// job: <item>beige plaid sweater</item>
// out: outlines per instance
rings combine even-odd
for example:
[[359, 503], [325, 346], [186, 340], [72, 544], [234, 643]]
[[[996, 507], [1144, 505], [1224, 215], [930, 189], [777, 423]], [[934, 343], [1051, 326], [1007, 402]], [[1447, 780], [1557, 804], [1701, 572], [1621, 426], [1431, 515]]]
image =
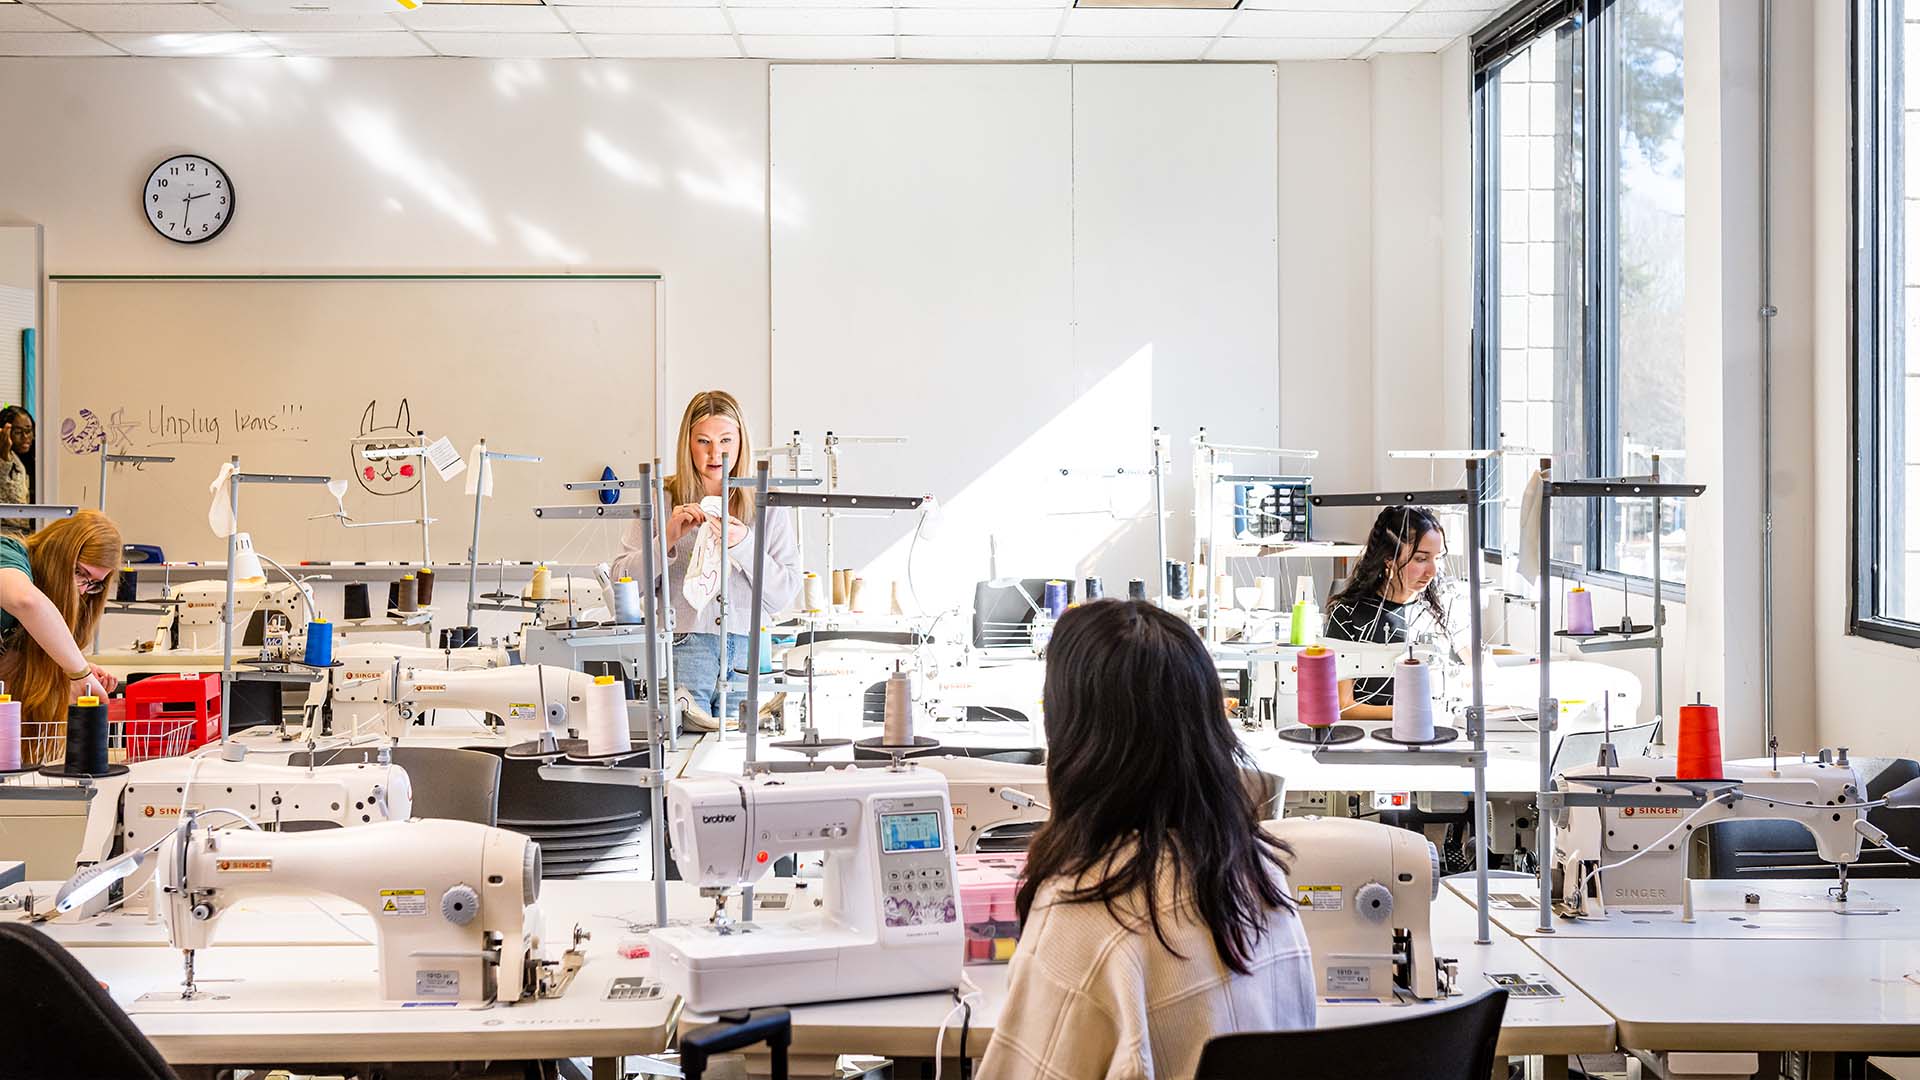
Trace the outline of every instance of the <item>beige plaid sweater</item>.
[[[1100, 903], [1067, 903], [1058, 899], [1066, 886], [1057, 879], [1041, 886], [1011, 964], [1009, 991], [981, 1069], [981, 1080], [1189, 1080], [1206, 1041], [1216, 1034], [1309, 1028], [1315, 1024], [1315, 987], [1306, 938], [1297, 916], [1290, 910], [1274, 910], [1252, 957], [1250, 974], [1237, 975], [1221, 961], [1208, 930], [1185, 900], [1162, 910], [1162, 926], [1175, 953], [1162, 946], [1141, 915], [1137, 932], [1117, 919]], [[1145, 910], [1141, 904], [1123, 906], [1123, 915]]]

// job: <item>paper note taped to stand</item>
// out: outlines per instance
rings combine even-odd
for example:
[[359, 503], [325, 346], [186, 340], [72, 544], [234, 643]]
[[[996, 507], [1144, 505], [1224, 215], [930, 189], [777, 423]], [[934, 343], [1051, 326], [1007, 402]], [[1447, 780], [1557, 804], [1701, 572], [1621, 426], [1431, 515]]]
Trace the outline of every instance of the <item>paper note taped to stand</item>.
[[466, 465], [448, 437], [444, 436], [428, 446], [426, 450], [427, 460], [437, 472], [442, 481], [447, 481], [458, 475], [466, 469]]

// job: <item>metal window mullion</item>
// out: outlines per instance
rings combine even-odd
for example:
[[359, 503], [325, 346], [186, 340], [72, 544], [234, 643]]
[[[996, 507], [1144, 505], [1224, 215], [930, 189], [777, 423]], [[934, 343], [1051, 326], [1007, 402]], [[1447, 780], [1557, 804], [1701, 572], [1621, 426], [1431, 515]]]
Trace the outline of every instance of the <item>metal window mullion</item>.
[[[1500, 153], [1499, 139], [1500, 119], [1497, 69], [1475, 73], [1473, 124], [1475, 182], [1477, 187], [1473, 208], [1475, 279], [1479, 292], [1473, 345], [1477, 369], [1473, 420], [1475, 444], [1482, 448], [1498, 448], [1500, 441], [1500, 413], [1501, 391], [1499, 355], [1501, 344], [1498, 325], [1500, 288], [1498, 249], [1500, 238], [1498, 213]], [[1502, 539], [1500, 515], [1483, 502], [1474, 512], [1493, 517], [1490, 528], [1483, 524], [1483, 546], [1490, 538], [1496, 550]]]

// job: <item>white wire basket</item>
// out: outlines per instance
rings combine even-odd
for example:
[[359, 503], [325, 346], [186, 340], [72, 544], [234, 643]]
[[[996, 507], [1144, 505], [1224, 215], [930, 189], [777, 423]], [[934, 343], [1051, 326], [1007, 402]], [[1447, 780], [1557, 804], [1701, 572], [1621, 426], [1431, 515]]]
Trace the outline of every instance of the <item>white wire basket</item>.
[[[123, 765], [160, 758], [178, 756], [188, 752], [198, 719], [191, 717], [161, 717], [131, 720], [113, 719], [108, 720], [109, 748], [109, 764]], [[48, 723], [22, 721], [22, 764], [28, 766], [58, 765], [64, 763], [66, 748], [66, 720]]]

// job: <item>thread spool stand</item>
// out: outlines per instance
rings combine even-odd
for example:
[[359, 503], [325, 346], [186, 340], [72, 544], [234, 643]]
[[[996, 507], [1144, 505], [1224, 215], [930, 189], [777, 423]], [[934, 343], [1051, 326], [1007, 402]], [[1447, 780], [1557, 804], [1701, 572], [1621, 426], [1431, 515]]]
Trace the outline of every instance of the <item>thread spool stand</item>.
[[769, 746], [803, 755], [811, 768], [820, 753], [826, 750], [851, 745], [853, 740], [842, 738], [822, 738], [814, 721], [814, 666], [811, 647], [806, 658], [805, 718], [800, 739], [771, 742]]
[[[1661, 550], [1664, 499], [1693, 499], [1705, 493], [1705, 484], [1661, 483], [1657, 455], [1650, 475], [1560, 482], [1551, 479], [1552, 461], [1544, 457], [1539, 463], [1542, 476], [1540, 513], [1541, 605], [1538, 615], [1539, 639], [1539, 783], [1535, 849], [1539, 859], [1538, 889], [1539, 933], [1553, 933], [1552, 873], [1554, 861], [1554, 820], [1560, 808], [1575, 805], [1635, 806], [1634, 795], [1601, 795], [1602, 803], [1590, 803], [1586, 795], [1553, 791], [1552, 753], [1560, 703], [1551, 696], [1551, 669], [1554, 632], [1549, 599], [1553, 594], [1553, 508], [1557, 499], [1607, 500], [1652, 499], [1653, 610], [1651, 635], [1579, 644], [1582, 652], [1609, 652], [1636, 649], [1654, 650], [1655, 723], [1664, 722], [1663, 673], [1664, 628]], [[1580, 778], [1583, 785], [1594, 782], [1588, 778]]]
[[[1313, 462], [1319, 455], [1319, 451], [1281, 448], [1220, 444], [1209, 441], [1203, 425], [1191, 441], [1196, 475], [1196, 492], [1204, 487], [1206, 495], [1207, 526], [1205, 532], [1205, 556], [1207, 592], [1203, 605], [1207, 644], [1210, 648], [1219, 646], [1221, 601], [1212, 582], [1223, 572], [1218, 537], [1219, 512], [1218, 491], [1220, 483], [1264, 483], [1297, 482], [1302, 478], [1296, 475], [1222, 475], [1222, 454], [1243, 454]], [[1201, 562], [1201, 533], [1195, 530], [1193, 562]]]
[[1278, 737], [1286, 741], [1313, 746], [1317, 748], [1335, 746], [1359, 741], [1365, 734], [1364, 729], [1354, 724], [1337, 723], [1323, 728], [1300, 725], [1278, 731]]

